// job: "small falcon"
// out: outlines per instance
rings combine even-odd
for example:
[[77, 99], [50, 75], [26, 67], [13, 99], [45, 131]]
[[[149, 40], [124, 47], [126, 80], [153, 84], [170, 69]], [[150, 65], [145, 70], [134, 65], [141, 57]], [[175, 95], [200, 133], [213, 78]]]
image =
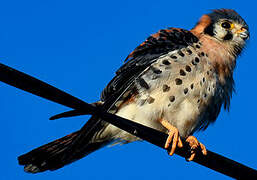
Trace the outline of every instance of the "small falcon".
[[[188, 160], [190, 161], [194, 159], [197, 149], [201, 151], [205, 156], [207, 152], [205, 146], [194, 137], [193, 133], [199, 130], [205, 130], [209, 125], [215, 121], [223, 105], [225, 109], [229, 108], [231, 96], [234, 89], [233, 71], [236, 64], [236, 59], [244, 47], [246, 42], [249, 38], [249, 30], [248, 26], [241, 16], [233, 10], [227, 9], [218, 9], [202, 16], [194, 28], [188, 31], [180, 28], [170, 28], [161, 30], [157, 33], [152, 35], [132, 52], [127, 57], [124, 64], [117, 70], [116, 75], [102, 92], [100, 101], [93, 104], [98, 106], [109, 112], [144, 125], [169, 134], [165, 145], [165, 149], [171, 147], [170, 156], [174, 153], [175, 149], [183, 146], [181, 139], [185, 139], [191, 147], [191, 151]], [[24, 165], [24, 171], [32, 173], [42, 172], [48, 170], [55, 170], [84, 157], [89, 154], [109, 144], [124, 143], [135, 141], [140, 139], [106, 122], [93, 115], [84, 126], [79, 130], [64, 137], [49, 143], [31, 151], [19, 157], [19, 164]], [[74, 116], [84, 114], [77, 110], [73, 110], [56, 115], [51, 119]]]

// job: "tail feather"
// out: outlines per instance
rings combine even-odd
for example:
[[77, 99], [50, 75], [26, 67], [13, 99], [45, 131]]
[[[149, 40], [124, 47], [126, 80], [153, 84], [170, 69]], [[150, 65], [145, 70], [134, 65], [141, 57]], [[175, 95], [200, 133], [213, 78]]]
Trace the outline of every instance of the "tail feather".
[[55, 170], [82, 158], [87, 155], [108, 144], [112, 141], [112, 137], [107, 136], [105, 137], [100, 137], [101, 133], [105, 128], [109, 124], [102, 121], [97, 116], [92, 116], [87, 122], [80, 130], [63, 137], [47, 144], [39, 147], [25, 154], [18, 157], [19, 164], [24, 165], [24, 169], [26, 172], [33, 173], [42, 172], [48, 170]]
[[[88, 110], [88, 111], [83, 110], [83, 111], [75, 109], [73, 110], [67, 111], [53, 116], [49, 118], [51, 119], [49, 120], [54, 120], [62, 118], [73, 117], [75, 116], [86, 115], [92, 114], [92, 111]], [[101, 101], [97, 101], [99, 102], [91, 103], [92, 106], [97, 107], [101, 106], [103, 103]]]
[[74, 141], [80, 133], [80, 131], [76, 131], [76, 132], [61, 138], [42, 146], [35, 149], [25, 154], [18, 157], [19, 164], [25, 166], [24, 169], [26, 172], [33, 173], [42, 172], [48, 170], [55, 170], [60, 168], [79, 159], [80, 159], [92, 152], [102, 147], [108, 143], [106, 141], [102, 142], [89, 142], [86, 144], [77, 148], [76, 151], [75, 155], [73, 155], [71, 159], [69, 156], [70, 155], [69, 151], [70, 147], [72, 147]]
[[77, 116], [90, 114], [86, 112], [86, 113], [79, 110], [70, 110], [72, 111], [67, 111], [53, 116], [48, 119], [53, 120], [54, 120], [62, 118], [72, 117]]

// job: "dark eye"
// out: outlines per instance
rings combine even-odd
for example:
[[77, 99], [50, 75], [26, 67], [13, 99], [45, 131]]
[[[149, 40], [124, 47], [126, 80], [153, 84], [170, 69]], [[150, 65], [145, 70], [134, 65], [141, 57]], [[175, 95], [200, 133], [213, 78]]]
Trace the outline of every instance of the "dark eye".
[[222, 27], [226, 29], [230, 29], [231, 27], [231, 23], [227, 22], [223, 22], [221, 25]]

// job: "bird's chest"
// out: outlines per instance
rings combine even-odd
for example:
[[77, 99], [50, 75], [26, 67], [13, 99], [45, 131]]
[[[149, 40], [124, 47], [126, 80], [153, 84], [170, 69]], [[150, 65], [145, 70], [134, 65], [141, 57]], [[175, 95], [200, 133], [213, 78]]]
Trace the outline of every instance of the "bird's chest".
[[161, 57], [137, 80], [137, 88], [139, 92], [135, 104], [137, 108], [137, 112], [134, 117], [134, 119], [159, 130], [166, 131], [157, 121], [161, 118], [168, 120], [171, 124], [178, 128], [181, 135], [186, 137], [191, 134], [198, 125], [199, 122], [203, 122], [203, 118], [209, 118], [205, 115], [207, 107], [212, 106], [213, 100], [217, 87], [217, 80], [216, 75], [208, 61], [208, 55], [193, 48], [185, 48], [180, 51], [174, 52]]

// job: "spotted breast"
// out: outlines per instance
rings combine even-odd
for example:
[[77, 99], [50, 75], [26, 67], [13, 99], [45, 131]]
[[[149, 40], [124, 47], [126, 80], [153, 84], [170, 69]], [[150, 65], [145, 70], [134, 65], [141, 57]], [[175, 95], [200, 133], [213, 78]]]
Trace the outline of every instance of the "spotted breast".
[[[113, 104], [110, 112], [120, 116], [156, 129], [164, 132], [168, 131], [157, 121], [162, 118], [166, 119], [179, 130], [181, 136], [186, 138], [195, 131], [207, 127], [209, 123], [215, 120], [220, 110], [222, 103], [220, 96], [222, 89], [219, 84], [216, 73], [213, 69], [208, 59], [208, 55], [201, 48], [202, 44], [199, 40], [189, 41], [184, 40], [183, 45], [166, 52], [158, 57], [151, 59], [152, 63], [139, 73], [132, 83], [126, 86], [121, 96]], [[105, 129], [101, 132], [100, 137], [104, 139], [108, 136], [126, 142], [138, 140], [137, 138], [127, 133], [112, 125], [108, 124]], [[186, 30], [179, 30], [174, 30], [182, 37]], [[116, 74], [122, 73], [127, 68], [123, 66]], [[140, 47], [141, 49], [147, 43], [143, 43]], [[135, 58], [135, 54], [131, 54], [132, 57]]]

